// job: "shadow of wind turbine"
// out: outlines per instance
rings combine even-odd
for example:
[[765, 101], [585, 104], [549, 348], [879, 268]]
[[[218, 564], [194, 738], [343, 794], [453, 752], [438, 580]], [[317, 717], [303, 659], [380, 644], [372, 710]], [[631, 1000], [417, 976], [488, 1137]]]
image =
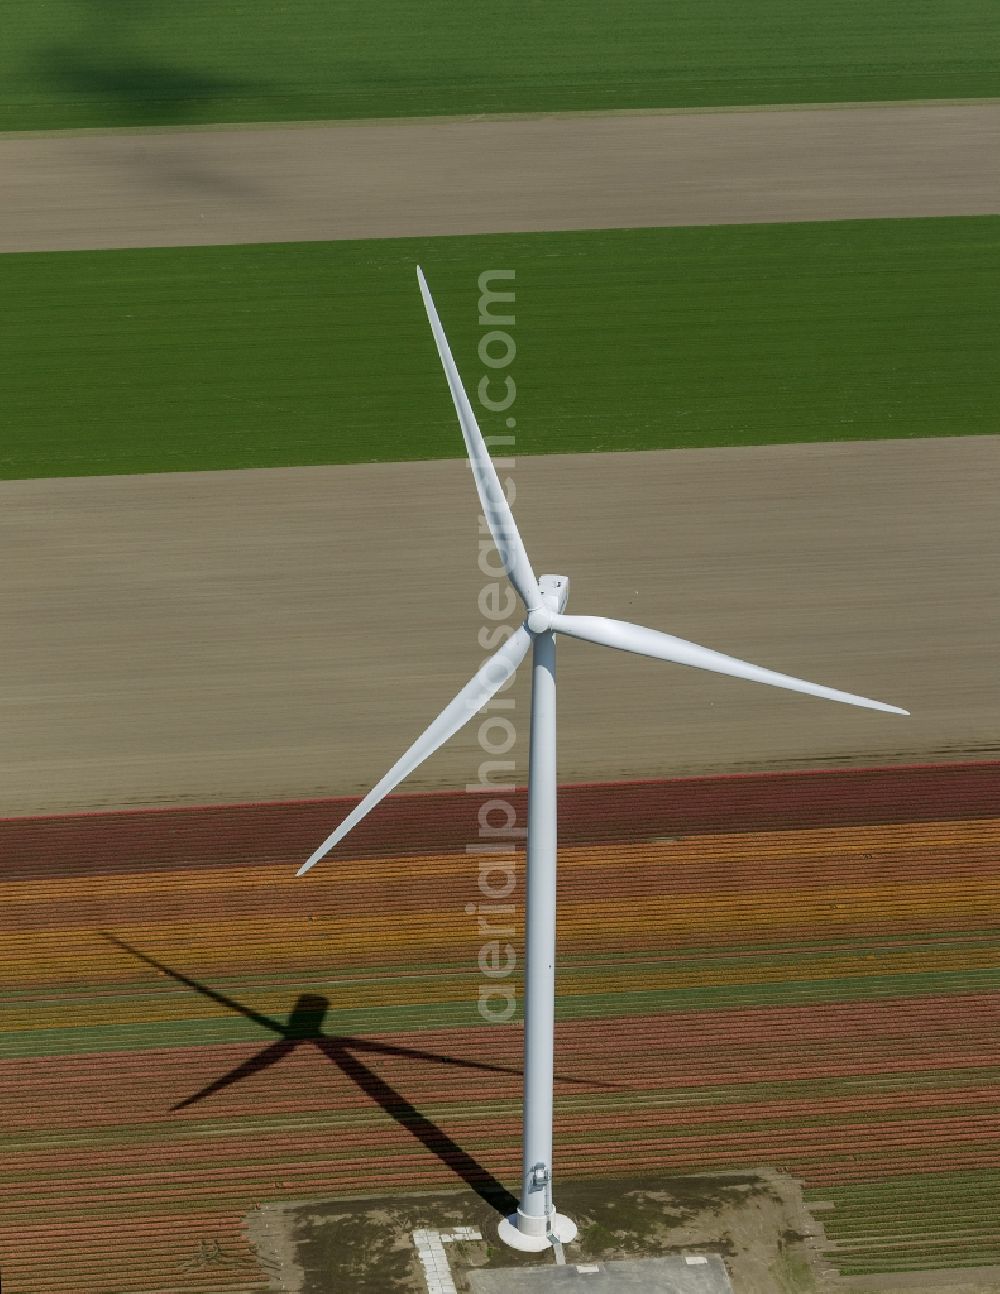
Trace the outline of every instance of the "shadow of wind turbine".
[[[198, 993], [276, 1034], [278, 1040], [170, 1108], [174, 1111], [184, 1110], [278, 1063], [302, 1045], [315, 1047], [368, 1097], [501, 1215], [508, 1213], [517, 1203], [504, 1186], [462, 1147], [362, 1059], [362, 1055], [395, 1057], [496, 1074], [521, 1076], [521, 1069], [464, 1060], [428, 1051], [323, 1032], [323, 1025], [330, 1006], [327, 997], [307, 992], [298, 996], [284, 1024], [174, 969], [104, 930], [100, 936], [122, 951]], [[606, 1086], [568, 1077], [564, 1082], [589, 1086]]]

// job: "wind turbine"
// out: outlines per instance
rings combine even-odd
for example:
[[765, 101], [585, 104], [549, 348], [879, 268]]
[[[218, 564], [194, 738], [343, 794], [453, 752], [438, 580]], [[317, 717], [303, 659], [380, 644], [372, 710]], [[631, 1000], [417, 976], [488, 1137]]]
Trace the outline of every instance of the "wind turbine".
[[552, 1149], [557, 830], [556, 707], [555, 636], [559, 634], [600, 645], [875, 710], [905, 715], [907, 710], [775, 672], [658, 631], [604, 617], [565, 615], [570, 579], [561, 575], [535, 576], [462, 382], [422, 271], [417, 269], [419, 288], [455, 406], [484, 514], [508, 577], [525, 606], [527, 618], [303, 865], [297, 875], [307, 872], [408, 775], [475, 716], [510, 679], [532, 649], [532, 692], [530, 726], [525, 935], [523, 1161], [521, 1196], [517, 1212], [500, 1223], [500, 1237], [508, 1244], [524, 1251], [541, 1251], [553, 1243], [573, 1240], [576, 1224], [556, 1211], [552, 1198]]

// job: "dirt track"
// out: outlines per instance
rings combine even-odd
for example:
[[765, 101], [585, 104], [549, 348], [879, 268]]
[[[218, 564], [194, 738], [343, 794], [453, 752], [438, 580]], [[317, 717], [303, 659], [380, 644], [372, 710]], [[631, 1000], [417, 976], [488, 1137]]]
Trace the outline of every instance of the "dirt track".
[[[480, 660], [475, 495], [464, 463], [454, 462], [7, 482], [0, 486], [3, 716], [2, 812], [360, 792], [376, 779], [464, 682]], [[1000, 437], [523, 459], [516, 468], [517, 511], [535, 567], [572, 576], [571, 610], [630, 618], [777, 668], [911, 708], [909, 720], [825, 703], [566, 642], [561, 648], [561, 777], [567, 781], [697, 771], [952, 758], [1000, 751], [1000, 708], [995, 645], [1000, 635], [1000, 538], [995, 503]], [[474, 782], [481, 758], [475, 723], [408, 783], [412, 789]], [[515, 696], [517, 779], [526, 771], [526, 671]]]
[[766, 111], [554, 116], [504, 120], [419, 121], [134, 133], [0, 137], [4, 197], [0, 210], [0, 251], [16, 251], [339, 239], [567, 229], [981, 214], [1000, 212], [1000, 103], [802, 108]]

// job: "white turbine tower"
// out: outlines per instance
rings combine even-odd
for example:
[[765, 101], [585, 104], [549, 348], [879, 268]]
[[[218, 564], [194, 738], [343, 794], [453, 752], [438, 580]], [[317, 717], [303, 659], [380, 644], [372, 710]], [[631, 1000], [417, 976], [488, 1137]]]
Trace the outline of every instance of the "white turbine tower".
[[420, 290], [459, 419], [482, 507], [508, 576], [528, 612], [524, 623], [482, 667], [389, 771], [299, 869], [298, 876], [308, 871], [387, 795], [441, 745], [470, 721], [513, 675], [531, 647], [533, 653], [530, 731], [525, 938], [523, 1173], [518, 1213], [500, 1223], [501, 1238], [518, 1249], [541, 1251], [555, 1241], [566, 1242], [576, 1234], [575, 1223], [556, 1212], [552, 1197], [552, 1146], [557, 827], [555, 635], [560, 634], [592, 643], [866, 708], [905, 715], [906, 710], [775, 672], [648, 628], [602, 617], [566, 615], [569, 578], [552, 574], [536, 579], [462, 382], [421, 269], [417, 271]]

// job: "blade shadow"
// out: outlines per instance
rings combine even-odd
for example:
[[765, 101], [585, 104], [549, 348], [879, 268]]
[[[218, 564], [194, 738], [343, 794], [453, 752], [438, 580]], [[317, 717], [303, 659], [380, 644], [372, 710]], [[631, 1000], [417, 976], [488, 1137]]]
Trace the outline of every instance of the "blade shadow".
[[210, 999], [282, 1036], [287, 1036], [288, 1027], [205, 985], [160, 962], [106, 931], [99, 931], [98, 934], [104, 939], [130, 955]]
[[260, 1072], [281, 1060], [295, 1049], [298, 1043], [290, 1040], [272, 1044], [256, 1055], [219, 1078], [214, 1080], [194, 1094], [175, 1104], [170, 1108], [174, 1111], [184, 1109], [199, 1102], [231, 1085]]

